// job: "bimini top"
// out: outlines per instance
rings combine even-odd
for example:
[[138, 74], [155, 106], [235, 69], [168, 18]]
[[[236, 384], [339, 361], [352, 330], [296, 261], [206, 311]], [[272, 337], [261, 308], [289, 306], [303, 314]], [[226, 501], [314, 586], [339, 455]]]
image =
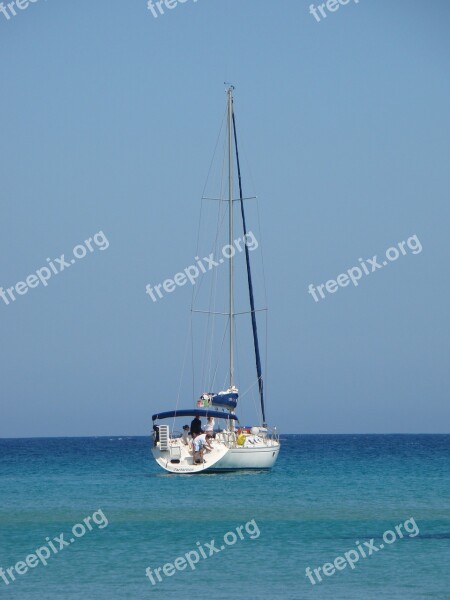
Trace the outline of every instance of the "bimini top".
[[201, 409], [189, 409], [187, 410], [181, 410], [171, 411], [154, 414], [152, 417], [153, 421], [160, 419], [165, 419], [175, 417], [186, 417], [190, 416], [195, 417], [195, 416], [202, 417], [212, 417], [220, 419], [231, 419], [237, 421], [238, 419], [236, 415], [223, 412], [215, 410]]

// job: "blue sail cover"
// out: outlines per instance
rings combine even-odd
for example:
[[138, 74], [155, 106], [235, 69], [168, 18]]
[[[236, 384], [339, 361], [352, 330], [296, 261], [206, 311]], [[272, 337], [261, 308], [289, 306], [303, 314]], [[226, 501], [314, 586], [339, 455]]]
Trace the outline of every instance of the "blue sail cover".
[[206, 408], [212, 406], [223, 408], [232, 411], [236, 408], [238, 400], [238, 393], [234, 392], [225, 392], [217, 394], [210, 392], [202, 394], [202, 395], [197, 402], [197, 407], [202, 408]]
[[160, 419], [165, 419], [174, 417], [187, 417], [191, 416], [208, 417], [213, 417], [219, 419], [229, 419], [237, 421], [238, 419], [236, 415], [223, 412], [215, 410], [201, 409], [182, 409], [184, 410], [179, 410], [163, 412], [155, 414], [151, 417], [153, 421]]
[[238, 393], [228, 393], [226, 394], [217, 394], [212, 397], [211, 401], [211, 405], [214, 406], [226, 408], [232, 410], [236, 408], [238, 400]]

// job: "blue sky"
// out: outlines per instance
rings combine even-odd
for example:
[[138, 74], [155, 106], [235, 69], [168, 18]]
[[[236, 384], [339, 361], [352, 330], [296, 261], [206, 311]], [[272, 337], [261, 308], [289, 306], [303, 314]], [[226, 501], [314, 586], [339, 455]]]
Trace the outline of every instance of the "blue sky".
[[[319, 23], [309, 14], [310, 2], [254, 0], [189, 0], [155, 19], [142, 0], [61, 2], [40, 0], [8, 20], [0, 12], [1, 154], [0, 287], [8, 288], [102, 230], [110, 245], [104, 252], [97, 248], [70, 268], [7, 305], [0, 298], [1, 436], [138, 435], [150, 432], [152, 412], [174, 407], [183, 358], [192, 288], [185, 285], [154, 305], [145, 293], [145, 284], [161, 282], [192, 263], [196, 246], [200, 199], [225, 106], [224, 80], [234, 82], [246, 189], [258, 193], [269, 311], [267, 398], [269, 422], [285, 433], [447, 432], [450, 421], [449, 386], [449, 153], [448, 2], [364, 1], [348, 3]], [[306, 290], [329, 280], [415, 234], [424, 250], [407, 255], [316, 303]], [[192, 385], [181, 388], [182, 405], [192, 405]]]

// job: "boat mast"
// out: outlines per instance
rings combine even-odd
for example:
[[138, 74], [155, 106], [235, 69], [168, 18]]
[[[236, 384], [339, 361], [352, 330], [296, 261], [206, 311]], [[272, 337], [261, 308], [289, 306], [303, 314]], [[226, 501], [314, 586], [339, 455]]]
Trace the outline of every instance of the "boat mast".
[[[245, 245], [245, 252], [249, 293], [252, 326], [256, 366], [260, 399], [263, 426], [266, 427], [266, 421], [264, 397], [264, 388], [261, 363], [257, 328], [255, 304], [250, 261], [249, 250], [247, 245]], [[235, 115], [233, 109], [232, 118], [237, 166], [241, 212], [243, 226], [244, 238], [247, 236], [247, 229], [245, 215], [241, 173], [238, 146]]]
[[[234, 86], [230, 85], [227, 91], [228, 101], [228, 127], [229, 163], [228, 167], [229, 173], [229, 243], [231, 248], [233, 244], [233, 94]], [[230, 332], [229, 341], [230, 345], [229, 350], [230, 372], [230, 388], [234, 386], [234, 288], [233, 257], [231, 256], [229, 260], [229, 302]]]

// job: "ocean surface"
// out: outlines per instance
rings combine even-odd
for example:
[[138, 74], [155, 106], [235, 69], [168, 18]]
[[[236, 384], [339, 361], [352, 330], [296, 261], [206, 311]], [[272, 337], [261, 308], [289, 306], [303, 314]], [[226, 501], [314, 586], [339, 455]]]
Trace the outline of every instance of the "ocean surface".
[[[0, 564], [5, 576], [0, 578], [0, 598], [15, 600], [81, 599], [85, 600], [136, 599], [196, 599], [229, 600], [238, 598], [298, 600], [312, 598], [340, 600], [385, 599], [450, 599], [450, 435], [284, 435], [279, 459], [273, 472], [215, 474], [196, 476], [175, 476], [162, 473], [151, 458], [149, 437], [0, 440]], [[313, 571], [356, 548], [356, 541], [366, 553], [351, 568], [349, 563], [312, 583], [305, 573], [308, 566]], [[45, 565], [37, 558], [27, 558], [41, 547]], [[395, 532], [395, 526], [407, 522], [400, 531], [408, 530], [401, 539]], [[391, 530], [383, 549], [368, 549], [382, 545], [385, 531]], [[14, 582], [6, 571], [13, 565], [22, 573], [13, 570]], [[161, 583], [153, 572], [172, 562], [159, 572]], [[149, 566], [155, 585], [145, 573]]]

